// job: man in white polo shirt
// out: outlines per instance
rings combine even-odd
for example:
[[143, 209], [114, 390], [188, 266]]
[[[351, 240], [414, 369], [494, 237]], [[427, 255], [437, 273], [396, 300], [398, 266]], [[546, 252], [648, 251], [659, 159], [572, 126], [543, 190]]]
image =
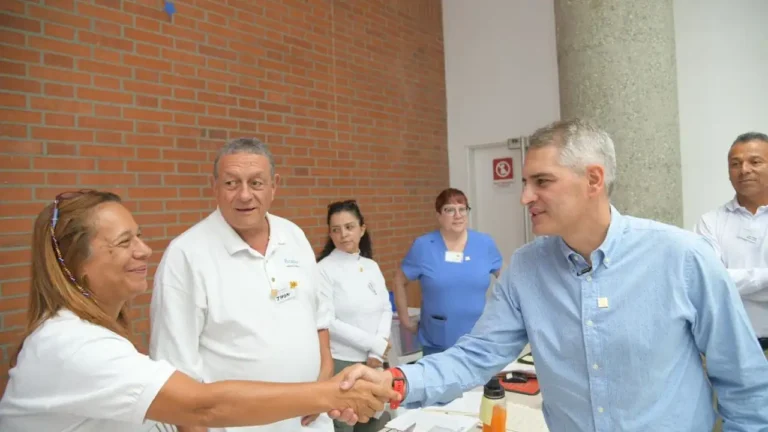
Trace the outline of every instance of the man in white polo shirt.
[[[213, 188], [218, 208], [206, 218], [173, 240], [166, 250], [155, 275], [151, 307], [151, 323], [150, 356], [156, 359], [165, 359], [182, 371], [204, 382], [235, 379], [281, 382], [303, 382], [329, 378], [333, 372], [328, 333], [330, 313], [316, 283], [318, 271], [313, 250], [304, 233], [295, 223], [269, 213], [279, 178], [275, 172], [274, 161], [267, 147], [258, 140], [243, 138], [228, 142], [219, 152], [214, 163]], [[297, 418], [261, 427], [237, 428], [238, 431], [295, 432], [308, 424], [307, 429], [331, 432], [334, 424], [326, 414], [319, 417]], [[180, 428], [180, 432], [205, 431], [198, 428]]]
[[735, 283], [753, 327], [763, 350], [768, 352], [768, 242], [766, 238], [768, 231], [768, 135], [762, 133], [750, 132], [738, 136], [731, 147], [728, 155], [729, 177], [736, 194], [734, 198], [717, 209], [703, 215], [693, 230], [706, 237], [715, 248]]

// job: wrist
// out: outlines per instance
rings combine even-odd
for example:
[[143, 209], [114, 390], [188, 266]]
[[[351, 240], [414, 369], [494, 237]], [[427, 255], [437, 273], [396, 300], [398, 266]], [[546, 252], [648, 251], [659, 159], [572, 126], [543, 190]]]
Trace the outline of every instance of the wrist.
[[395, 392], [399, 393], [400, 397], [400, 401], [394, 400], [390, 401], [390, 407], [394, 409], [398, 408], [401, 403], [405, 400], [407, 394], [408, 388], [407, 378], [404, 374], [401, 369], [395, 367], [387, 370], [391, 378], [391, 386]]

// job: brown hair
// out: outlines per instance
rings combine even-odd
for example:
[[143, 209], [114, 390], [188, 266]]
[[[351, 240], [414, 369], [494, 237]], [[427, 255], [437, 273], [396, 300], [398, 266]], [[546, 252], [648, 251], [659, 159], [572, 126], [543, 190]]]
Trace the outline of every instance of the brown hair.
[[435, 202], [435, 206], [436, 212], [440, 213], [444, 205], [451, 203], [462, 204], [469, 207], [468, 199], [464, 193], [460, 190], [453, 188], [447, 188], [440, 193], [437, 197]]
[[116, 320], [99, 307], [98, 302], [88, 290], [87, 281], [80, 272], [83, 264], [90, 256], [90, 244], [94, 234], [93, 212], [99, 205], [110, 202], [121, 202], [121, 198], [114, 193], [89, 190], [59, 194], [53, 203], [45, 207], [37, 216], [33, 230], [31, 253], [32, 258], [30, 290], [26, 329], [22, 341], [11, 358], [10, 367], [15, 365], [25, 339], [48, 319], [54, 317], [61, 309], [67, 309], [84, 320], [106, 328], [130, 340], [128, 333], [127, 306], [123, 307]]

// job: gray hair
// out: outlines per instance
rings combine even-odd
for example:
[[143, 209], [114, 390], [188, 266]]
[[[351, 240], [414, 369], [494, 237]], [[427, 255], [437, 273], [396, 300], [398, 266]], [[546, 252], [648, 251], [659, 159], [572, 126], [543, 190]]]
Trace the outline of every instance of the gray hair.
[[761, 141], [768, 144], [768, 135], [758, 132], [748, 132], [740, 135], [733, 142], [731, 147], [739, 144], [746, 143], [752, 141]]
[[614, 143], [607, 133], [595, 125], [583, 119], [573, 119], [557, 121], [537, 130], [529, 139], [529, 149], [538, 148], [554, 145], [560, 149], [560, 163], [579, 173], [584, 173], [589, 164], [598, 164], [604, 167], [606, 189], [610, 197], [616, 177], [616, 159]]
[[213, 172], [214, 178], [218, 178], [218, 162], [222, 156], [240, 153], [246, 153], [264, 156], [268, 159], [272, 177], [275, 173], [275, 164], [273, 156], [265, 143], [255, 138], [246, 138], [244, 137], [231, 140], [224, 145], [218, 152], [214, 161]]

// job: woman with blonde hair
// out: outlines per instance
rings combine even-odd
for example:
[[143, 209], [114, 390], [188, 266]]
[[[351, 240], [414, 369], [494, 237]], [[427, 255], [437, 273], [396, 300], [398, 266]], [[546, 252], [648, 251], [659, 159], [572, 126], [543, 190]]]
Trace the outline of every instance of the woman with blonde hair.
[[140, 353], [129, 340], [127, 302], [147, 290], [147, 264], [152, 250], [142, 241], [137, 224], [116, 194], [98, 191], [81, 191], [61, 194], [38, 215], [33, 231], [31, 288], [27, 331], [22, 343], [12, 359], [8, 385], [0, 404], [0, 430], [5, 432], [26, 431], [137, 431], [160, 430], [161, 424], [218, 427], [266, 424], [293, 417], [327, 412], [348, 422], [366, 421], [390, 399], [397, 400], [397, 393], [378, 384], [358, 380], [350, 390], [340, 390], [341, 374], [328, 381], [308, 383], [272, 383], [241, 381], [197, 382], [164, 361], [155, 361]]

